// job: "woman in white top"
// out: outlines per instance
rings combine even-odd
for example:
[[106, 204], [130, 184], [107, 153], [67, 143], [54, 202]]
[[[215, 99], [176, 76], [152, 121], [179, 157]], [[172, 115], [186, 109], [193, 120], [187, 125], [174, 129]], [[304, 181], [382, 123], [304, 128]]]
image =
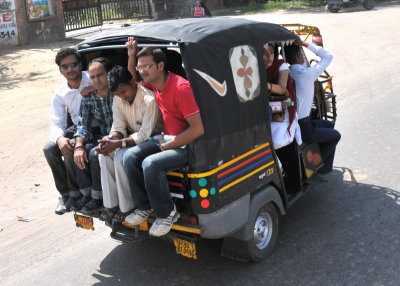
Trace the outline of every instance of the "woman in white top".
[[299, 188], [299, 175], [296, 147], [296, 143], [300, 145], [302, 142], [300, 129], [296, 109], [296, 99], [295, 92], [292, 81], [289, 74], [289, 69], [284, 60], [278, 58], [277, 48], [267, 44], [264, 47], [263, 57], [268, 77], [268, 89], [270, 92], [270, 100], [283, 102], [284, 118], [279, 121], [271, 120], [271, 133], [274, 146], [279, 159], [283, 166], [285, 174], [285, 185], [288, 192], [296, 192]]

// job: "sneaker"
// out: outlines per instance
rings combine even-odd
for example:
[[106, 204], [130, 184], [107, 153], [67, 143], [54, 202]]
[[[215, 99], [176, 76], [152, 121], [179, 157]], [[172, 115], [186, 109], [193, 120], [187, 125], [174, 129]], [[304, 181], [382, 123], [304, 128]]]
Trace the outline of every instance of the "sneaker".
[[59, 200], [59, 201], [56, 207], [55, 212], [58, 215], [62, 215], [67, 212], [67, 210], [65, 204], [67, 201], [69, 197], [68, 195], [63, 195]]
[[70, 212], [71, 210], [71, 206], [81, 198], [79, 197], [73, 197], [69, 196], [68, 200], [65, 203], [66, 212]]
[[87, 214], [89, 214], [98, 211], [102, 208], [103, 204], [102, 199], [95, 199], [91, 198], [81, 209], [81, 212]]
[[177, 221], [180, 216], [180, 214], [177, 210], [175, 204], [173, 209], [167, 218], [156, 218], [155, 222], [154, 222], [149, 231], [150, 236], [156, 236], [156, 237], [165, 235], [169, 232], [173, 224]]
[[74, 211], [78, 211], [82, 209], [82, 208], [86, 203], [90, 201], [91, 197], [89, 196], [81, 196], [70, 208], [70, 210]]
[[125, 221], [130, 224], [135, 225], [137, 225], [147, 220], [150, 215], [151, 214], [153, 213], [153, 209], [146, 210], [142, 210], [136, 209], [136, 210], [125, 218]]

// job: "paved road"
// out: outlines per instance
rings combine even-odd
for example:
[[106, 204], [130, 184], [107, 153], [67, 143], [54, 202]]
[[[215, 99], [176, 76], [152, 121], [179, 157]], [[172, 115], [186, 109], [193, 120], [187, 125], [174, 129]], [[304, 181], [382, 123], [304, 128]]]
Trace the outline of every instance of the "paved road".
[[22, 243], [15, 245], [12, 237], [3, 237], [3, 246], [0, 263], [1, 285], [344, 285], [400, 285], [400, 261], [398, 253], [400, 246], [400, 191], [398, 163], [400, 159], [398, 147], [400, 113], [396, 111], [400, 103], [398, 92], [400, 85], [400, 76], [397, 68], [400, 64], [399, 46], [400, 2], [379, 5], [372, 12], [356, 8], [337, 14], [326, 13], [320, 9], [248, 16], [248, 18], [279, 23], [302, 23], [319, 26], [324, 37], [325, 47], [336, 56], [329, 70], [335, 77], [335, 90], [338, 95], [338, 117], [337, 127], [343, 135], [338, 149], [334, 172], [329, 176], [329, 182], [314, 186], [281, 220], [280, 234], [276, 249], [269, 259], [260, 263], [242, 263], [225, 259], [219, 256], [220, 241], [202, 241], [198, 247], [199, 261], [194, 261], [175, 255], [173, 247], [164, 241], [153, 239], [133, 244], [120, 244], [108, 238], [108, 230], [98, 222], [94, 232], [75, 229], [70, 215], [45, 217], [52, 211], [52, 205], [46, 203], [43, 215], [44, 224], [26, 232], [22, 230], [14, 234], [24, 238]]

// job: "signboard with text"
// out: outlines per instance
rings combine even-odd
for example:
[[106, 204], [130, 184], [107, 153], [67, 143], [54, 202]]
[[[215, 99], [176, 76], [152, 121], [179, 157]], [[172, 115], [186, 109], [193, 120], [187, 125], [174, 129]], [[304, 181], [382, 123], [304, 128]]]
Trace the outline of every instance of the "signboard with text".
[[0, 45], [18, 45], [19, 43], [17, 25], [15, 11], [15, 0], [0, 0]]
[[15, 10], [15, 5], [14, 0], [0, 0], [0, 12], [3, 11], [10, 11]]
[[[0, 45], [17, 45], [19, 44], [18, 33], [15, 11], [6, 11], [0, 10]], [[14, 2], [14, 0], [10, 0], [12, 1], [7, 1], [10, 2]], [[5, 1], [1, 2], [0, 3], [5, 3], [3, 2]]]

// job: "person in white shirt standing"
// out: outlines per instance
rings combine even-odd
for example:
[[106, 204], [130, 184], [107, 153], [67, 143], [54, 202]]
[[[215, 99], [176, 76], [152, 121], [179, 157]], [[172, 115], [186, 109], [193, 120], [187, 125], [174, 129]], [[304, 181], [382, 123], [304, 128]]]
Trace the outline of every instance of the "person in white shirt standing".
[[[308, 143], [318, 143], [324, 163], [324, 166], [317, 171], [321, 174], [326, 174], [332, 171], [334, 157], [336, 146], [341, 138], [340, 134], [337, 130], [333, 129], [332, 122], [325, 120], [310, 120], [310, 114], [314, 97], [314, 83], [320, 75], [321, 75], [331, 62], [333, 58], [332, 54], [327, 51], [322, 47], [317, 46], [311, 43], [307, 43], [299, 39], [293, 45], [285, 47], [285, 56], [287, 61], [290, 65], [290, 75], [295, 82], [298, 107], [297, 109], [301, 131], [302, 141]], [[312, 66], [307, 66], [301, 47], [306, 47], [312, 52], [321, 58], [319, 62]]]
[[[54, 91], [51, 106], [50, 122], [51, 136], [50, 141], [44, 146], [43, 151], [46, 159], [52, 171], [56, 187], [61, 196], [54, 213], [61, 215], [69, 211], [71, 206], [80, 196], [79, 188], [76, 181], [73, 156], [74, 152], [74, 143], [71, 139], [75, 131], [77, 123], [79, 122], [79, 113], [81, 98], [80, 92], [86, 87], [92, 86], [87, 73], [82, 72], [81, 56], [74, 48], [64, 48], [59, 50], [56, 56], [55, 61], [58, 66], [61, 73], [65, 78], [65, 81]], [[69, 123], [67, 119], [70, 114], [73, 123]]]

